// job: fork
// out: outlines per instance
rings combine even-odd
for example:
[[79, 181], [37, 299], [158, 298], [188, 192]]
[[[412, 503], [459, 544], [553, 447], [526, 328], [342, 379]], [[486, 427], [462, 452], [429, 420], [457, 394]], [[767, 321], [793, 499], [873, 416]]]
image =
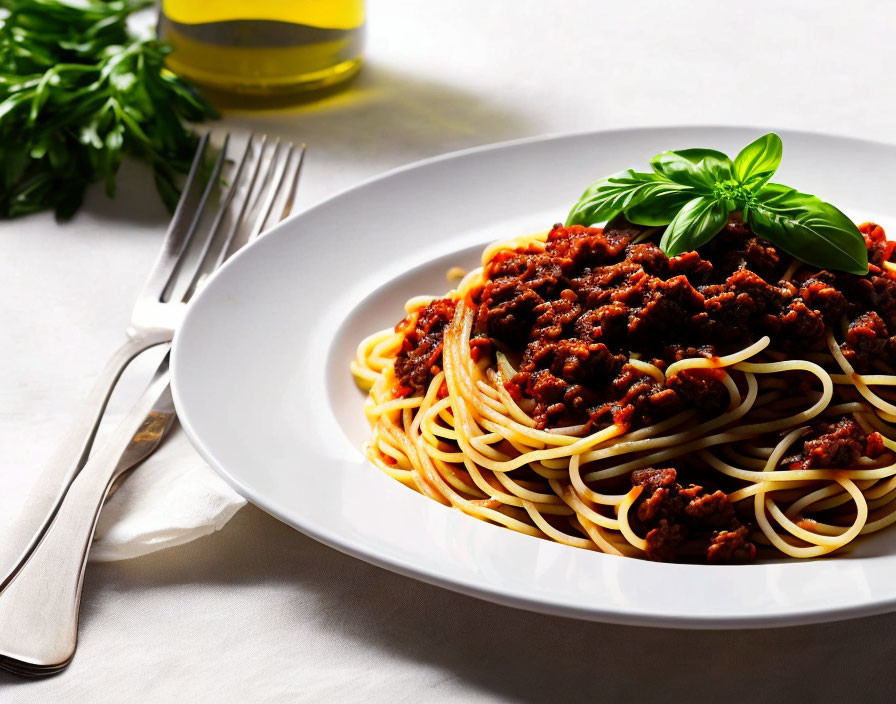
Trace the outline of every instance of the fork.
[[[304, 153], [304, 145], [297, 146], [250, 135], [233, 176], [233, 183], [215, 209], [210, 202], [220, 195], [219, 183], [230, 141], [227, 134], [209, 172], [207, 160], [210, 149], [210, 134], [201, 138], [180, 199], [155, 264], [134, 306], [126, 340], [108, 361], [88, 394], [68, 432], [35, 482], [18, 515], [0, 541], [0, 590], [5, 588], [46, 531], [74, 478], [86, 462], [111, 393], [124, 369], [136, 356], [152, 347], [169, 342], [182, 317], [187, 302], [208, 275], [221, 264], [232, 250], [234, 241], [252, 241], [271, 221], [277, 222], [291, 210]], [[284, 186], [284, 177], [288, 172], [293, 180]]]
[[[23, 563], [10, 574], [0, 592], [0, 668], [31, 677], [52, 674], [66, 668], [77, 646], [77, 626], [81, 587], [88, 548], [103, 501], [116, 479], [151, 454], [175, 417], [168, 387], [167, 354], [146, 391], [105, 443], [75, 472], [68, 486]], [[199, 197], [194, 187], [209, 139], [203, 139], [157, 263], [135, 308], [133, 331], [123, 349], [144, 349], [169, 341], [188, 300], [201, 287], [206, 277], [225, 260], [230, 252], [251, 241], [291, 211], [305, 149], [277, 141], [267, 149], [264, 136], [257, 145], [251, 136], [218, 209], [208, 207], [217, 188], [229, 141], [227, 137]], [[210, 220], [209, 229], [193, 243], [199, 254], [189, 258], [186, 253], [191, 239]], [[186, 219], [190, 221], [186, 230], [179, 230]]]
[[109, 439], [94, 451], [72, 482], [51, 524], [23, 566], [14, 575], [0, 597], [0, 668], [16, 675], [32, 678], [48, 676], [61, 671], [70, 663], [76, 648], [81, 589], [89, 547], [102, 504], [116, 480], [151, 454], [171, 427], [175, 416], [168, 380], [168, 358], [166, 354], [150, 385]]

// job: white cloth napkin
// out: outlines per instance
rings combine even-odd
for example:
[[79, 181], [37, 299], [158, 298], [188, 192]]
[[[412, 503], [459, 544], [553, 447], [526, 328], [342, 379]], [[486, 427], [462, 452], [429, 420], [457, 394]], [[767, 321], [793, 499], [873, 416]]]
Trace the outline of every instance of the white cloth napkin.
[[192, 447], [180, 427], [175, 427], [155, 453], [127, 478], [107, 501], [100, 516], [89, 558], [93, 561], [111, 561], [132, 558], [185, 543], [218, 530], [247, 502], [212, 471]]

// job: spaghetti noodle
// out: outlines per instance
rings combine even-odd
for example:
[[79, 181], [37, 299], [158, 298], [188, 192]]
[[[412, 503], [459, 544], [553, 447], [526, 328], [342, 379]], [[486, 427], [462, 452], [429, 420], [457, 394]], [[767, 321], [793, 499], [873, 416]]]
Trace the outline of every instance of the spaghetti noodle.
[[575, 547], [658, 560], [739, 561], [755, 558], [757, 549], [808, 558], [834, 552], [858, 537], [896, 523], [896, 335], [896, 275], [889, 261], [894, 248], [877, 225], [862, 225], [871, 264], [868, 276], [820, 271], [787, 257], [733, 217], [723, 234], [694, 252], [667, 259], [652, 242], [653, 231], [619, 220], [603, 229], [575, 226], [491, 245], [483, 252], [482, 267], [469, 273], [445, 297], [411, 299], [401, 324], [364, 339], [351, 368], [359, 384], [370, 391], [364, 410], [373, 430], [364, 452], [385, 473], [427, 496], [487, 522]]

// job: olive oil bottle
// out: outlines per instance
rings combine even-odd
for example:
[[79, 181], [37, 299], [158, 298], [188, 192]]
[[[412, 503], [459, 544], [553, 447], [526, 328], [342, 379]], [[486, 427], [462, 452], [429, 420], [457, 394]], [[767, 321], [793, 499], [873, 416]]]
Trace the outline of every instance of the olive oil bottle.
[[161, 0], [159, 35], [173, 47], [168, 63], [171, 69], [201, 85], [227, 93], [268, 96], [304, 92], [335, 85], [355, 75], [361, 66], [365, 15], [363, 0], [183, 0]]

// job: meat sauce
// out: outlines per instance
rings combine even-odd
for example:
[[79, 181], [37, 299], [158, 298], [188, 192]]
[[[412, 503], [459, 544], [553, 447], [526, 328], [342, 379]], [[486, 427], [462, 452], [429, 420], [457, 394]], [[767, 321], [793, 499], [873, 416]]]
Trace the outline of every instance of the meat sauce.
[[404, 335], [401, 347], [396, 357], [395, 366], [395, 373], [397, 381], [396, 396], [401, 397], [423, 393], [433, 378], [441, 371], [444, 329], [450, 321], [455, 311], [456, 303], [449, 299], [438, 299], [433, 301], [420, 312], [407, 317], [396, 326], [395, 331]]
[[[726, 409], [730, 397], [717, 370], [685, 370], [663, 384], [628, 363], [633, 355], [664, 370], [674, 361], [695, 357], [712, 358], [742, 349], [768, 334], [772, 349], [793, 356], [826, 349], [826, 329], [846, 322], [841, 351], [859, 373], [869, 372], [874, 362], [896, 365], [896, 280], [882, 265], [893, 257], [894, 243], [886, 241], [883, 229], [871, 223], [860, 226], [869, 252], [869, 273], [863, 277], [801, 265], [791, 279], [783, 278], [793, 258], [756, 235], [735, 215], [718, 236], [697, 250], [668, 258], [654, 242], [633, 243], [643, 228], [618, 219], [604, 228], [554, 226], [542, 251], [502, 251], [486, 266], [484, 286], [471, 296], [476, 312], [472, 345], [475, 358], [499, 348], [518, 371], [505, 385], [513, 398], [526, 404], [539, 429], [584, 423], [594, 431], [616, 423], [632, 429], [659, 421], [689, 407], [713, 416]], [[756, 552], [722, 491], [710, 492], [695, 484], [681, 485], [675, 467], [635, 471], [630, 482], [645, 487], [634, 509], [640, 533], [647, 536], [649, 558], [667, 560], [697, 540], [709, 561], [749, 559]], [[395, 365], [399, 395], [422, 393], [441, 368], [442, 332], [454, 313], [455, 302], [440, 298], [395, 328], [406, 335]], [[851, 418], [818, 420], [785, 463], [789, 468], [848, 467], [860, 456], [877, 456], [884, 450], [878, 433], [866, 436]]]
[[724, 492], [720, 490], [708, 491], [698, 484], [680, 485], [675, 468], [647, 469], [633, 471], [631, 478], [632, 485], [644, 487], [635, 508], [635, 516], [630, 519], [633, 529], [645, 536], [647, 557], [659, 561], [674, 561], [683, 557], [704, 558], [708, 562], [746, 561], [755, 558], [756, 548], [749, 540], [750, 528], [741, 522]]

